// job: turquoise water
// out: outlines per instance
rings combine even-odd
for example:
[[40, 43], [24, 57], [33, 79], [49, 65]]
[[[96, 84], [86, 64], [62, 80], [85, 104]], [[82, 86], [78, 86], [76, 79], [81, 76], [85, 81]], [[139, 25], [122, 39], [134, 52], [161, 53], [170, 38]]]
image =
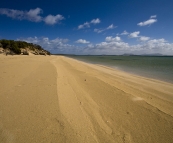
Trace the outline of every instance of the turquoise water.
[[87, 62], [94, 64], [99, 64], [122, 70], [130, 73], [151, 78], [162, 80], [168, 82], [173, 83], [173, 56], [69, 56], [72, 58]]

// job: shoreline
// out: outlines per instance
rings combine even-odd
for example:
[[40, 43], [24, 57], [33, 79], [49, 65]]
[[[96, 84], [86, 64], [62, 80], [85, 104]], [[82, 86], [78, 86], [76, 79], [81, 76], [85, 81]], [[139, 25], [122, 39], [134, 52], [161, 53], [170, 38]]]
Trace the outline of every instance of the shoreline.
[[[120, 69], [114, 68], [113, 68], [109, 66], [98, 64], [89, 63], [87, 62], [72, 58], [64, 56], [66, 57], [64, 58], [68, 58], [82, 64], [86, 65], [99, 71], [103, 72], [112, 76], [114, 75], [118, 76], [117, 75], [121, 77], [121, 76], [124, 77], [129, 77], [127, 78], [131, 77], [135, 79], [140, 80], [140, 79], [145, 82], [149, 82], [148, 81], [152, 83], [153, 84], [157, 84], [161, 85], [160, 84], [165, 86], [169, 86], [170, 88], [173, 87], [173, 83], [168, 82], [161, 80], [148, 77], [143, 76], [136, 74], [127, 72]], [[171, 94], [170, 95], [171, 98], [168, 98], [169, 101], [173, 101], [173, 93]], [[167, 99], [162, 96], [159, 96], [162, 98]]]
[[53, 142], [60, 143], [64, 142], [75, 143], [79, 143], [83, 142], [88, 143], [103, 143], [107, 142], [114, 143], [138, 143], [151, 143], [155, 142], [160, 143], [168, 143], [173, 141], [173, 84], [131, 74], [118, 70], [103, 66], [86, 63], [72, 58], [61, 56], [4, 56], [0, 56], [0, 117], [0, 142], [16, 142], [20, 143], [41, 142]]
[[108, 65], [104, 64], [99, 63], [101, 64], [93, 63], [89, 62], [80, 60], [73, 58], [67, 56], [67, 57], [65, 56], [63, 57], [69, 58], [77, 61], [82, 63], [83, 64], [87, 64], [93, 67], [95, 66], [98, 67], [102, 67], [106, 69], [112, 70], [113, 72], [117, 72], [115, 71], [121, 72], [127, 74], [131, 76], [135, 76], [139, 78], [142, 78], [147, 80], [151, 80], [155, 82], [167, 83], [168, 84], [173, 84], [172, 82], [167, 82], [166, 80], [162, 80], [158, 78], [154, 78], [145, 76], [142, 76], [142, 74], [138, 74], [134, 72], [130, 72], [129, 70], [129, 72], [126, 70], [121, 69], [118, 67]]
[[[160, 71], [159, 72], [155, 70], [153, 70], [141, 69], [136, 67], [134, 68], [128, 67], [124, 65], [115, 65], [108, 63], [96, 61], [92, 61], [88, 59], [82, 59], [74, 57], [66, 56], [64, 57], [67, 57], [81, 61], [91, 64], [97, 65], [101, 65], [112, 68], [118, 70], [128, 73], [135, 75], [141, 76], [143, 77], [150, 78], [163, 81], [163, 82], [167, 82], [173, 84], [173, 81], [172, 76], [170, 79], [170, 75], [164, 75], [164, 73]], [[158, 58], [158, 56], [153, 56], [156, 58]], [[141, 57], [147, 57], [145, 56], [138, 56]], [[168, 57], [173, 57], [171, 56], [165, 56]], [[121, 56], [119, 57], [123, 57], [125, 56]], [[133, 56], [131, 57], [135, 57], [137, 56]], [[151, 55], [150, 57], [152, 57]], [[163, 57], [165, 57], [164, 55]]]

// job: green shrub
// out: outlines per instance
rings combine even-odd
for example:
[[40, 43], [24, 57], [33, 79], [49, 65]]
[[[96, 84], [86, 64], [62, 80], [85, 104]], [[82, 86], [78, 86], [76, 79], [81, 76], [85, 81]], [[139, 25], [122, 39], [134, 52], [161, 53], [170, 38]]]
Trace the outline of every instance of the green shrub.
[[24, 48], [29, 48], [31, 50], [36, 52], [38, 49], [39, 51], [37, 52], [40, 52], [40, 51], [49, 55], [51, 54], [50, 52], [45, 50], [39, 45], [31, 43], [28, 43], [24, 41], [19, 41], [9, 40], [3, 39], [1, 40], [0, 41], [1, 45], [0, 46], [4, 48], [5, 49], [9, 49], [15, 53], [16, 54], [21, 54], [21, 50], [19, 49]]

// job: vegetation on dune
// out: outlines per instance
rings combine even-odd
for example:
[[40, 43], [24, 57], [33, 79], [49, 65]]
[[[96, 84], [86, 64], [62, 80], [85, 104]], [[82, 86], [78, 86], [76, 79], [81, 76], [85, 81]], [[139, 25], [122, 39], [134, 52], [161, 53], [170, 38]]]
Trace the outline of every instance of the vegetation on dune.
[[[9, 51], [14, 53], [15, 54], [21, 54], [21, 53], [25, 55], [29, 54], [28, 53], [27, 49], [28, 51], [28, 49], [34, 53], [32, 54], [39, 55], [50, 55], [50, 52], [45, 50], [39, 45], [31, 43], [28, 43], [24, 41], [19, 41], [9, 40], [3, 39], [1, 40], [0, 41], [0, 47], [1, 47], [5, 50], [9, 50]], [[24, 49], [25, 51], [22, 50]]]

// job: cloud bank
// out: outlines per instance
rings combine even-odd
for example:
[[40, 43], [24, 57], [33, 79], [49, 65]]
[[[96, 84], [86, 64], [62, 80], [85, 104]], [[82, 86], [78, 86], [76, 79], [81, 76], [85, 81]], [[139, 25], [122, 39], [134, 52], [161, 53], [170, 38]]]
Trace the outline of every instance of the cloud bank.
[[46, 24], [53, 25], [60, 22], [60, 21], [64, 19], [65, 18], [61, 15], [58, 15], [60, 14], [53, 16], [55, 15], [49, 15], [45, 17], [40, 16], [43, 12], [43, 10], [41, 8], [31, 9], [28, 11], [15, 10], [13, 9], [0, 8], [0, 14], [2, 15], [6, 15], [6, 16], [14, 19], [23, 20], [27, 20], [33, 22], [40, 22], [44, 21]]
[[138, 39], [140, 39], [140, 41], [146, 41], [150, 39], [150, 37], [142, 36]]
[[125, 53], [140, 54], [150, 54], [159, 53], [167, 55], [173, 55], [173, 43], [169, 43], [164, 39], [163, 38], [159, 39], [151, 39], [148, 37], [143, 36], [139, 36], [140, 40], [141, 38], [142, 43], [134, 45], [130, 45], [122, 40], [120, 37], [116, 36], [116, 37], [109, 36], [105, 37], [105, 41], [95, 44], [93, 44], [90, 42], [83, 39], [79, 39], [73, 43], [81, 43], [86, 45], [80, 47], [75, 45], [68, 44], [69, 39], [63, 39], [59, 38], [53, 39], [52, 40], [47, 37], [43, 37], [37, 38], [38, 37], [21, 38], [17, 40], [22, 40], [28, 42], [38, 44], [42, 46], [45, 49], [53, 53], [66, 54], [72, 54], [89, 55], [87, 54], [94, 55], [103, 55], [101, 54], [110, 55], [120, 55]]

